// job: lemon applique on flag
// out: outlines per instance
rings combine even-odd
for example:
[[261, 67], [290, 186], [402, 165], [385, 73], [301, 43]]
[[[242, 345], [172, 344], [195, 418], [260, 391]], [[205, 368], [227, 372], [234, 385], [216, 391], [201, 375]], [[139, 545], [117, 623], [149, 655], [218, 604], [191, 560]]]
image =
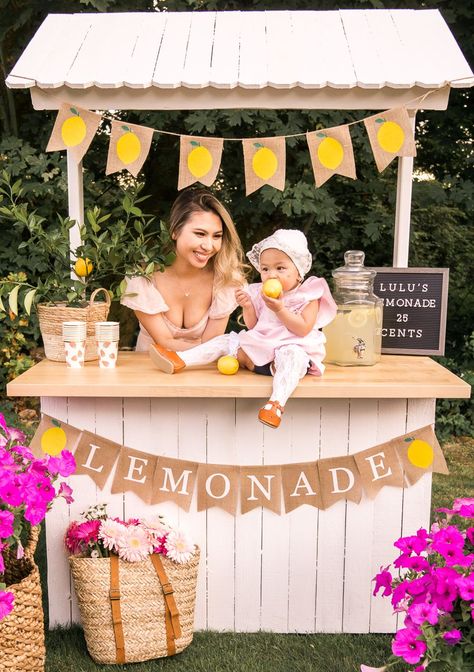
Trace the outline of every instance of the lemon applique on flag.
[[85, 137], [87, 130], [86, 125], [76, 109], [77, 108], [71, 107], [70, 111], [73, 115], [66, 118], [61, 127], [61, 136], [64, 143], [67, 147], [73, 147], [81, 144]]
[[276, 154], [270, 149], [259, 143], [254, 143], [254, 145], [257, 149], [252, 158], [252, 169], [257, 176], [263, 180], [268, 180], [276, 173], [278, 166], [278, 162]]
[[317, 134], [318, 136], [324, 138], [318, 146], [317, 151], [318, 160], [326, 169], [334, 170], [342, 163], [344, 156], [344, 152], [342, 144], [336, 139], [328, 136], [322, 132]]
[[211, 152], [197, 141], [191, 141], [190, 144], [194, 147], [188, 155], [187, 160], [188, 169], [193, 176], [197, 178], [203, 177], [211, 170], [213, 162]]
[[135, 162], [141, 154], [141, 142], [135, 133], [127, 126], [122, 126], [123, 133], [117, 142], [116, 147], [117, 156], [123, 164], [128, 165]]
[[67, 437], [65, 431], [61, 428], [61, 424], [56, 420], [53, 419], [52, 422], [55, 426], [48, 429], [41, 435], [41, 450], [45, 453], [52, 456], [58, 455], [66, 447], [67, 441]]
[[432, 465], [434, 458], [434, 452], [432, 446], [424, 440], [409, 438], [405, 439], [405, 441], [410, 443], [407, 452], [408, 459], [414, 466], [425, 469]]
[[391, 153], [395, 153], [399, 151], [403, 145], [405, 138], [405, 133], [399, 124], [392, 121], [388, 121], [383, 118], [379, 118], [374, 122], [381, 125], [377, 132], [377, 140], [381, 148], [385, 151]]

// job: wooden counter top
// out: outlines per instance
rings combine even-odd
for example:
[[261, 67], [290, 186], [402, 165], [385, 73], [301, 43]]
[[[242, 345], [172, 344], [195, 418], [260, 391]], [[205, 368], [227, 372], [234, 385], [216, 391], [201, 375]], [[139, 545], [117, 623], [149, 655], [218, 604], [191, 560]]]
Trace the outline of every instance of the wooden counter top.
[[[68, 369], [64, 363], [43, 360], [7, 385], [7, 395], [12, 396], [76, 397], [230, 397], [261, 398], [268, 397], [271, 390], [271, 378], [242, 370], [233, 376], [225, 376], [219, 373], [214, 365], [200, 369], [189, 369], [174, 375], [167, 375], [155, 369], [146, 353], [120, 352], [117, 367], [113, 370], [100, 369], [97, 361], [87, 362], [83, 369]], [[470, 385], [428, 357], [385, 355], [377, 365], [369, 367], [342, 367], [328, 365], [324, 377], [305, 376], [292, 396], [302, 398], [470, 398]]]

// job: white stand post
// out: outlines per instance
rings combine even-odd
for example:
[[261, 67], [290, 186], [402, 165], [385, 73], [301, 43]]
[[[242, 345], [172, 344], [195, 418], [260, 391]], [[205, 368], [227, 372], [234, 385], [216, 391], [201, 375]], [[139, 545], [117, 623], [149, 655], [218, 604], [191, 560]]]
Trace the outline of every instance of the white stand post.
[[[394, 268], [403, 268], [408, 267], [409, 244], [410, 232], [411, 207], [413, 169], [414, 157], [399, 157], [398, 162], [397, 195], [396, 200], [395, 228], [393, 261]], [[408, 110], [411, 119], [413, 130], [415, 127], [415, 122], [416, 110]]]
[[[70, 219], [75, 220], [76, 224], [69, 231], [71, 261], [75, 259], [75, 250], [81, 244], [80, 229], [84, 222], [83, 178], [82, 166], [82, 162], [75, 162], [69, 150], [67, 152], [67, 168], [68, 190], [68, 210]], [[71, 271], [71, 277], [77, 277]]]

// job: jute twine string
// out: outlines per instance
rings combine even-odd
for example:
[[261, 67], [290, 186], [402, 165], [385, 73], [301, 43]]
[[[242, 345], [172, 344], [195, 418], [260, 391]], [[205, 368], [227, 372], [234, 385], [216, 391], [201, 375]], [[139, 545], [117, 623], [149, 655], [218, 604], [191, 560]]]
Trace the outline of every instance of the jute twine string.
[[6, 617], [0, 621], [0, 672], [43, 672], [45, 661], [44, 628], [40, 579], [38, 568], [35, 563], [33, 557], [39, 534], [40, 527], [35, 527], [31, 529], [24, 556], [21, 560], [16, 560], [16, 555], [8, 551], [4, 551], [5, 567], [5, 573], [0, 578], [7, 586], [7, 591], [14, 593], [14, 607], [12, 612]]
[[[165, 604], [161, 586], [151, 560], [140, 562], [120, 561], [120, 602], [125, 644], [125, 662], [138, 662], [167, 656], [167, 645], [165, 623]], [[99, 559], [70, 557], [69, 560], [88, 651], [95, 662], [113, 665], [116, 661], [116, 650], [109, 596], [110, 576], [110, 562], [108, 558]], [[180, 652], [191, 643], [193, 636], [194, 612], [199, 550], [187, 564], [177, 564], [162, 555], [163, 566], [173, 589], [183, 635], [176, 640], [176, 653]]]

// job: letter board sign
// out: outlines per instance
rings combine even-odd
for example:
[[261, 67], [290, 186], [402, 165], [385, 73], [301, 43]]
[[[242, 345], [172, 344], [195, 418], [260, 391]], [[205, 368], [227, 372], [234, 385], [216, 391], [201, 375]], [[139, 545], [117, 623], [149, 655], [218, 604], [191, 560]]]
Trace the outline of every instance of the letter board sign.
[[377, 272], [374, 282], [374, 293], [384, 301], [382, 336], [382, 353], [397, 354], [444, 355], [449, 269], [415, 268], [374, 268]]

